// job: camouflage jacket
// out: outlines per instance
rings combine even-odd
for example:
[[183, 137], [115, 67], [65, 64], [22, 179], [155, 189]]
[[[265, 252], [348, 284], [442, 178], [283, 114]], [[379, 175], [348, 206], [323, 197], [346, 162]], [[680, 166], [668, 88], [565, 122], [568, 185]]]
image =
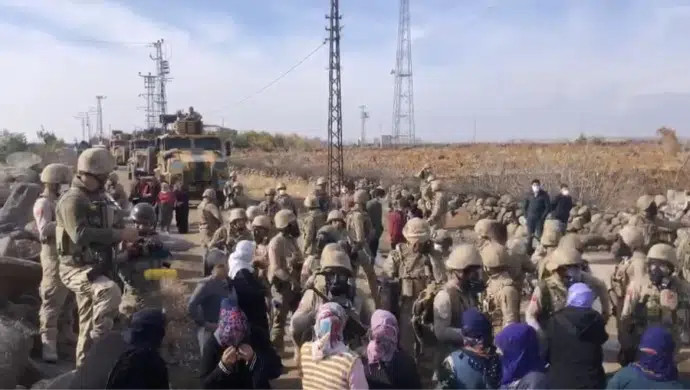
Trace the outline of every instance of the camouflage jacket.
[[368, 247], [369, 240], [373, 237], [374, 233], [372, 222], [367, 213], [361, 210], [353, 210], [347, 214], [346, 220], [347, 232], [352, 243], [361, 247]]
[[199, 204], [198, 208], [200, 215], [199, 229], [207, 231], [207, 235], [211, 236], [216, 230], [222, 226], [222, 218], [221, 213], [217, 205], [213, 203], [206, 200], [204, 200]]
[[268, 245], [268, 257], [269, 261], [268, 274], [268, 281], [273, 283], [274, 279], [278, 279], [287, 282], [298, 284], [301, 270], [303, 263], [303, 257], [294, 238], [288, 237], [281, 233], [273, 237]]
[[443, 266], [441, 263], [441, 256], [432, 251], [432, 254], [425, 254], [417, 253], [412, 250], [412, 246], [406, 243], [401, 243], [393, 250], [389, 254], [384, 264], [384, 272], [387, 277], [394, 280], [400, 280], [401, 284], [401, 295], [404, 297], [411, 297], [416, 298], [425, 287], [428, 282], [432, 280], [439, 282], [443, 282]]
[[293, 198], [289, 195], [285, 194], [278, 194], [275, 199], [275, 201], [278, 205], [280, 209], [284, 209], [292, 211], [297, 217], [298, 214], [298, 210], [295, 203]]
[[319, 209], [311, 210], [307, 213], [302, 222], [302, 229], [301, 229], [303, 244], [303, 251], [304, 255], [316, 255], [317, 250], [316, 245], [316, 237], [317, 233], [326, 223], [326, 214]]
[[281, 210], [281, 207], [275, 202], [269, 203], [268, 201], [264, 200], [258, 206], [261, 211], [272, 220], [276, 213]]
[[520, 322], [520, 292], [515, 286], [511, 276], [507, 272], [491, 277], [488, 282], [486, 289], [482, 295], [482, 310], [489, 318], [492, 324], [495, 335], [499, 332], [506, 326], [512, 323]]
[[436, 228], [443, 228], [445, 225], [446, 216], [448, 209], [448, 200], [445, 193], [441, 191], [437, 191], [439, 192], [434, 193], [433, 198], [431, 202], [431, 210], [429, 220], [430, 225]]
[[234, 250], [235, 246], [239, 241], [246, 240], [253, 240], [252, 234], [248, 231], [244, 229], [241, 233], [233, 232], [229, 224], [225, 224], [216, 230], [211, 239], [209, 246], [213, 247], [217, 247], [230, 253]]
[[677, 332], [683, 316], [679, 316], [678, 310], [688, 310], [688, 283], [672, 275], [668, 288], [661, 289], [650, 282], [649, 275], [644, 275], [637, 275], [635, 279], [631, 281], [626, 292], [621, 313], [621, 322], [631, 317], [635, 317], [637, 332], [641, 332], [646, 327], [653, 324], [662, 324]]

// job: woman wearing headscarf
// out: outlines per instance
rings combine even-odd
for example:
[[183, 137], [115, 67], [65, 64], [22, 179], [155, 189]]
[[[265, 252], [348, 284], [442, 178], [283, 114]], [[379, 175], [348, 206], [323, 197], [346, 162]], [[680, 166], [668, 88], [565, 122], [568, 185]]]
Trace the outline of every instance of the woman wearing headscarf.
[[158, 194], [157, 198], [157, 202], [159, 213], [159, 223], [161, 231], [169, 233], [172, 220], [175, 203], [175, 194], [171, 191], [168, 183], [162, 181], [161, 186], [161, 190]]
[[159, 354], [159, 350], [165, 334], [165, 318], [163, 312], [159, 309], [144, 309], [133, 314], [129, 328], [124, 333], [124, 340], [127, 345], [127, 349], [119, 358], [109, 374], [106, 389], [169, 389], [168, 374], [166, 364]]
[[177, 229], [179, 234], [184, 234], [188, 233], [189, 200], [189, 196], [185, 189], [180, 183], [176, 183], [174, 187], [175, 201], [175, 216]]
[[255, 275], [252, 263], [254, 256], [255, 245], [253, 241], [243, 240], [236, 244], [234, 252], [229, 256], [228, 263], [228, 275], [233, 281], [233, 285], [237, 294], [239, 307], [246, 315], [253, 327], [259, 327], [265, 329], [267, 334], [269, 330], [267, 309], [265, 303], [266, 289], [264, 285]]
[[231, 299], [224, 299], [221, 305], [221, 310], [217, 329], [204, 347], [201, 359], [201, 377], [202, 387], [206, 389], [247, 389], [270, 388], [269, 381], [281, 375], [282, 365], [280, 358], [268, 341], [268, 337], [261, 328], [251, 329], [246, 316]]
[[442, 363], [437, 372], [437, 388], [446, 389], [491, 389], [498, 388], [501, 378], [501, 363], [492, 343], [492, 327], [486, 316], [474, 308], [463, 311], [462, 320], [463, 348], [451, 353]]
[[670, 332], [662, 326], [652, 326], [647, 329], [642, 336], [639, 346], [637, 360], [617, 372], [610, 380], [607, 389], [680, 389], [689, 387], [678, 380], [678, 371], [674, 359], [675, 343]]
[[584, 283], [575, 283], [568, 289], [567, 306], [558, 311], [548, 320], [546, 331], [548, 346], [548, 361], [550, 365], [547, 376], [549, 384], [552, 388], [603, 388], [606, 383], [605, 373], [603, 369], [603, 344], [608, 340], [608, 335], [605, 329], [605, 323], [601, 314], [591, 308], [595, 296], [592, 290]]
[[545, 389], [549, 388], [545, 372], [545, 363], [540, 355], [540, 348], [537, 334], [535, 330], [527, 324], [519, 323], [514, 323], [505, 327], [495, 338], [495, 345], [499, 351], [502, 369], [500, 389]]
[[347, 318], [345, 310], [335, 302], [329, 302], [320, 306], [317, 312], [314, 328], [315, 341], [304, 343], [301, 348], [300, 366], [302, 375], [302, 388], [306, 390], [327, 389], [337, 390], [354, 389], [369, 389], [361, 358], [344, 344], [343, 332]]
[[418, 389], [422, 387], [419, 375], [413, 358], [399, 348], [399, 330], [396, 318], [391, 312], [383, 310], [376, 310], [371, 318], [370, 337], [363, 360], [363, 364], [366, 377], [370, 389]]

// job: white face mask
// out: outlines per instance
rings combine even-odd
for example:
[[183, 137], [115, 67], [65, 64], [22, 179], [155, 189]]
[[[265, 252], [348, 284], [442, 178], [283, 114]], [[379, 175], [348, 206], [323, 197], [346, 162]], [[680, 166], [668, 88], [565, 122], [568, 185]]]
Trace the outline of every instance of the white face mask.
[[539, 191], [540, 187], [537, 185], [532, 185], [532, 190], [535, 194], [536, 193]]
[[567, 189], [562, 189], [561, 191], [562, 195], [567, 196], [569, 195], [569, 190]]
[[438, 244], [434, 243], [434, 249], [437, 251], [442, 251], [443, 249], [442, 245], [440, 244]]
[[286, 190], [282, 189], [281, 189], [276, 192], [280, 195], [284, 195], [286, 194]]

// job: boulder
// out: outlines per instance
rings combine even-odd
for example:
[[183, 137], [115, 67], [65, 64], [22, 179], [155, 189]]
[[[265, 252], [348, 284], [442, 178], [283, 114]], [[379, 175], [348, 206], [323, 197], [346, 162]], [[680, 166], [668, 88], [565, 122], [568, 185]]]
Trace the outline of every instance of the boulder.
[[515, 209], [515, 215], [518, 217], [520, 217], [524, 215], [524, 211], [523, 208], [519, 207]]
[[603, 214], [599, 213], [592, 215], [590, 222], [593, 224], [597, 223], [603, 219]]
[[567, 230], [569, 232], [577, 232], [581, 230], [584, 226], [585, 221], [583, 217], [577, 217], [573, 219], [573, 221], [568, 225]]
[[584, 222], [588, 222], [590, 220], [591, 216], [591, 212], [589, 207], [587, 206], [583, 206], [578, 209], [578, 211], [577, 216], [582, 218]]
[[505, 194], [507, 195], [502, 195], [498, 201], [499, 204], [503, 206], [514, 206], [514, 204], [513, 197], [509, 195]]
[[570, 211], [570, 217], [574, 217], [577, 216], [578, 212], [578, 207], [573, 207]]
[[499, 200], [494, 197], [489, 197], [485, 199], [484, 204], [485, 205], [491, 207], [493, 207], [497, 205]]
[[35, 240], [25, 239], [21, 239], [19, 240], [15, 240], [13, 250], [10, 254], [10, 256], [33, 261], [39, 261], [41, 248], [41, 244]]
[[37, 262], [5, 256], [0, 256], [0, 296], [11, 297], [18, 297], [25, 294], [31, 294], [37, 291], [42, 275], [41, 265]]
[[24, 325], [17, 321], [0, 318], [0, 345], [0, 388], [9, 389], [13, 389], [18, 385], [29, 363], [29, 354], [33, 346], [33, 332]]

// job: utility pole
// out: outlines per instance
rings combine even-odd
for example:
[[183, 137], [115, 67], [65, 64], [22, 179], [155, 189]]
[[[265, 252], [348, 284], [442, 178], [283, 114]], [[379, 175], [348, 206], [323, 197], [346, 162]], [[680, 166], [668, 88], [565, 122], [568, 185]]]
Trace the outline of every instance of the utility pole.
[[80, 121], [82, 137], [82, 140], [86, 140], [86, 118], [88, 117], [88, 113], [86, 112], [80, 112], [73, 118], [81, 120]]
[[159, 115], [163, 115], [167, 114], [167, 104], [166, 83], [172, 79], [167, 76], [170, 74], [169, 61], [165, 59], [163, 52], [163, 46], [164, 40], [162, 39], [150, 44], [154, 49], [154, 54], [150, 54], [150, 58], [156, 63], [156, 74], [157, 82], [155, 96], [156, 94], [156, 103]]
[[360, 143], [362, 147], [366, 144], [366, 122], [369, 117], [369, 113], [368, 113], [366, 105], [361, 105], [359, 107], [361, 111], [360, 115], [361, 123], [361, 134]]
[[328, 121], [328, 169], [329, 191], [332, 196], [337, 196], [343, 184], [344, 170], [343, 150], [342, 117], [341, 77], [340, 56], [340, 35], [341, 29], [340, 24], [341, 16], [339, 12], [339, 0], [330, 0], [330, 14], [325, 16], [329, 23], [326, 29], [329, 33], [329, 98]]
[[145, 94], [139, 94], [139, 97], [144, 97], [146, 101], [146, 106], [144, 107], [145, 115], [145, 128], [149, 130], [155, 128], [157, 123], [157, 114], [155, 105], [156, 99], [156, 80], [157, 76], [150, 73], [146, 74], [139, 73], [139, 76], [144, 79]]
[[412, 64], [410, 19], [409, 0], [400, 0], [396, 61], [395, 69], [391, 72], [395, 76], [394, 87], [393, 129], [392, 134], [394, 142], [402, 144], [407, 143], [411, 144], [415, 143], [415, 131]]
[[107, 97], [102, 95], [98, 95], [96, 96], [97, 104], [96, 108], [97, 118], [97, 125], [98, 135], [100, 139], [101, 142], [104, 142], [103, 126], [102, 107], [102, 100], [106, 98]]
[[88, 136], [87, 141], [89, 144], [91, 143], [92, 135], [91, 127], [90, 116], [88, 112], [86, 114], [85, 121], [86, 119], [87, 138]]
[[476, 143], [477, 124], [476, 116], [473, 115], [473, 143]]

